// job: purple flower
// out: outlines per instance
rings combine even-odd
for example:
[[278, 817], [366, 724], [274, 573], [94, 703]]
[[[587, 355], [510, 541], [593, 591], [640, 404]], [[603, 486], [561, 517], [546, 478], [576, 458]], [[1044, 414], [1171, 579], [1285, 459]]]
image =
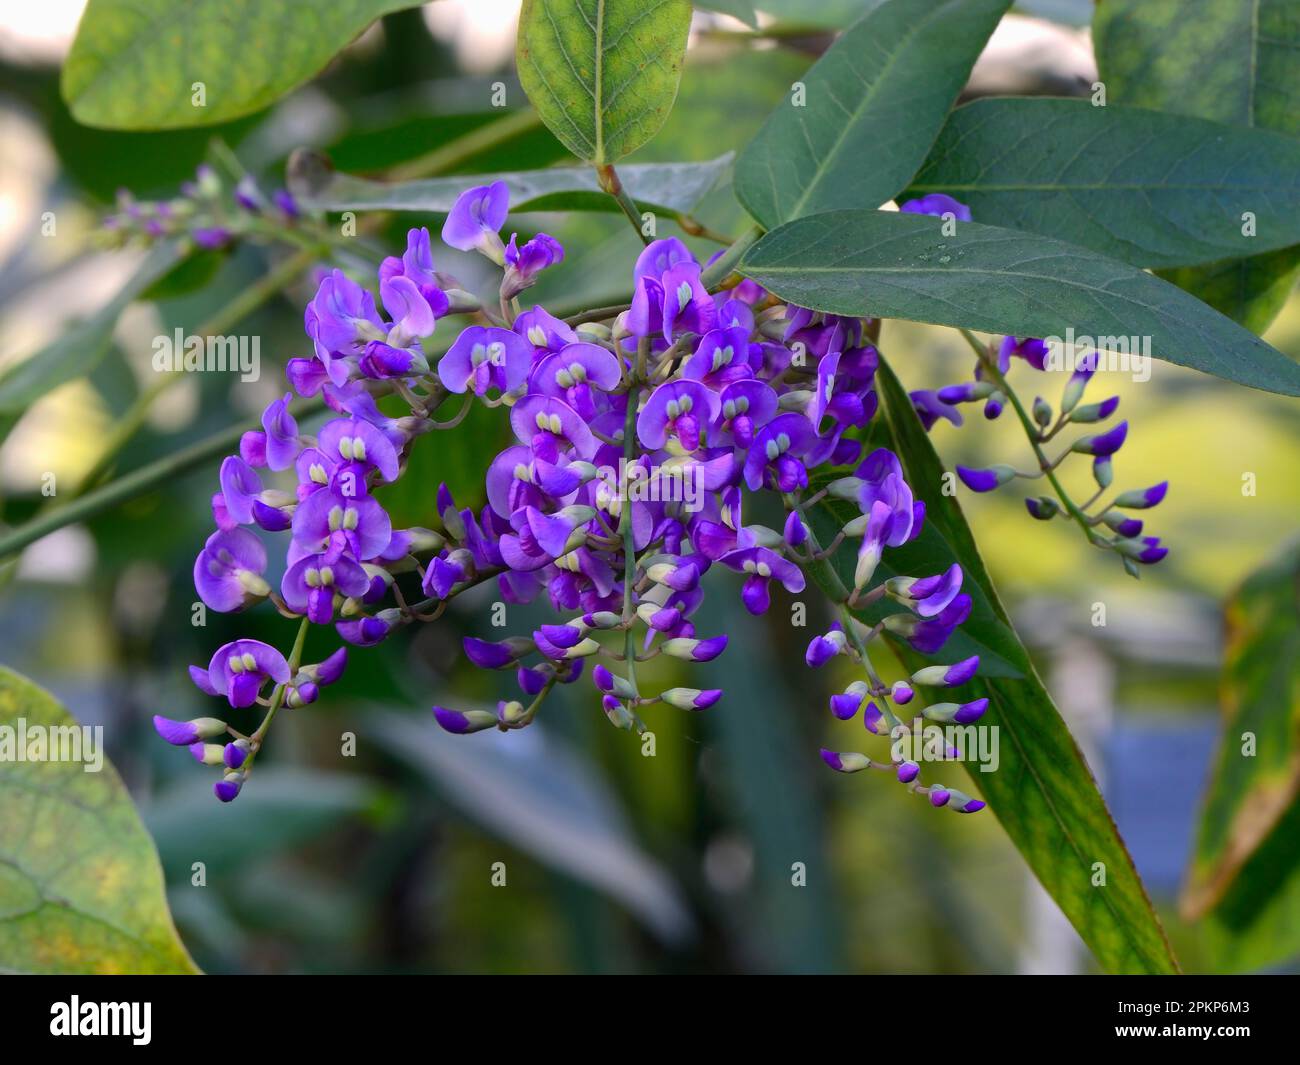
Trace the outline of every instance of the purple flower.
[[188, 721], [179, 721], [155, 714], [153, 721], [155, 729], [166, 742], [178, 746], [188, 746], [225, 734], [228, 727], [225, 722], [215, 718], [207, 717], [196, 718]]
[[742, 593], [742, 601], [749, 612], [756, 615], [764, 613], [770, 605], [770, 581], [776, 579], [793, 595], [805, 589], [805, 577], [798, 566], [769, 549], [761, 547], [750, 547], [729, 551], [718, 560], [730, 568], [746, 575]]
[[288, 608], [301, 615], [305, 615], [318, 624], [328, 624], [333, 618], [335, 594], [355, 598], [365, 595], [370, 586], [370, 578], [362, 566], [336, 547], [324, 553], [307, 555], [296, 562], [286, 571], [281, 584], [281, 593]]
[[254, 469], [239, 456], [230, 456], [224, 460], [220, 469], [219, 478], [224, 509], [234, 523], [241, 525], [251, 523], [253, 519], [253, 504], [255, 497], [262, 492], [262, 482]]
[[361, 353], [365, 340], [382, 338], [386, 333], [375, 306], [373, 296], [337, 268], [323, 279], [305, 314], [306, 334], [313, 340], [316, 353], [334, 384], [343, 385], [351, 374], [342, 357]]
[[470, 188], [458, 197], [447, 217], [442, 230], [442, 239], [448, 245], [463, 251], [478, 251], [500, 264], [504, 261], [504, 250], [498, 233], [506, 219], [509, 207], [509, 189], [505, 182], [499, 180], [489, 185]]
[[1156, 506], [1165, 498], [1168, 488], [1168, 481], [1163, 481], [1149, 488], [1129, 490], [1118, 495], [1112, 505], [1116, 507], [1131, 509], [1146, 509]]
[[265, 597], [271, 590], [262, 577], [267, 565], [266, 551], [257, 536], [241, 527], [228, 530], [219, 530], [209, 537], [194, 566], [194, 582], [196, 590], [205, 604], [219, 612], [238, 611]]
[[1050, 353], [1048, 345], [1041, 338], [1019, 338], [1006, 335], [1000, 343], [998, 361], [1000, 371], [1006, 373], [1010, 366], [1010, 359], [1014, 356], [1022, 359], [1036, 370], [1044, 370]]
[[928, 215], [939, 217], [949, 213], [953, 214], [957, 220], [969, 222], [972, 216], [969, 207], [943, 193], [932, 193], [920, 198], [904, 202], [899, 208], [900, 212]]
[[517, 234], [513, 234], [504, 251], [506, 268], [501, 287], [501, 297], [510, 300], [535, 283], [538, 274], [544, 269], [563, 261], [564, 249], [557, 240], [544, 233], [539, 233], [520, 247], [516, 243]]
[[283, 655], [276, 649], [261, 641], [242, 639], [222, 645], [213, 656], [208, 668], [208, 682], [215, 691], [225, 695], [232, 707], [245, 707], [254, 704], [261, 688], [268, 679], [278, 684], [287, 683], [290, 678], [288, 665]]
[[719, 404], [716, 394], [697, 381], [679, 380], [660, 385], [650, 396], [637, 418], [637, 435], [642, 445], [651, 450], [663, 448], [670, 436], [676, 437], [685, 451], [694, 453], [701, 445], [701, 433], [717, 416]]
[[634, 269], [634, 296], [626, 318], [627, 327], [634, 336], [647, 337], [660, 332], [670, 344], [678, 333], [707, 333], [717, 322], [717, 308], [700, 280], [701, 268], [684, 244], [674, 237], [652, 242], [641, 254]]
[[808, 452], [816, 441], [816, 434], [809, 420], [801, 414], [790, 412], [778, 415], [759, 430], [746, 457], [743, 472], [745, 482], [752, 492], [765, 487], [773, 487], [782, 492], [792, 492], [807, 486], [808, 481], [807, 470], [799, 458]]
[[437, 722], [444, 730], [457, 735], [468, 734], [497, 727], [499, 723], [497, 715], [486, 711], [458, 711], [438, 706], [434, 706], [432, 711]]
[[379, 268], [379, 278], [381, 283], [398, 276], [405, 277], [413, 283], [436, 318], [446, 315], [449, 310], [449, 300], [439, 282], [432, 255], [430, 236], [427, 228], [421, 227], [408, 230], [406, 250], [400, 259], [393, 257], [386, 258]]
[[369, 496], [349, 496], [331, 486], [311, 493], [296, 509], [292, 520], [293, 539], [303, 553], [319, 553], [332, 539], [341, 538], [356, 559], [367, 560], [377, 556], [387, 548], [392, 536], [391, 521], [379, 503]]
[[532, 362], [532, 347], [526, 340], [513, 331], [496, 327], [471, 326], [463, 330], [451, 347], [438, 363], [438, 374], [444, 386], [451, 392], [464, 393], [468, 390], [483, 397], [493, 387], [500, 393], [513, 392], [525, 384]]
[[1015, 471], [1012, 467], [1000, 464], [986, 469], [978, 469], [957, 465], [956, 471], [961, 480], [970, 490], [980, 493], [991, 491], [1015, 478]]
[[963, 575], [960, 565], [954, 562], [944, 573], [926, 578], [899, 577], [889, 580], [886, 585], [889, 596], [909, 607], [923, 617], [934, 617], [946, 608], [961, 590]]
[[321, 454], [331, 461], [342, 466], [352, 466], [360, 476], [357, 480], [362, 484], [365, 473], [375, 469], [386, 483], [397, 480], [399, 468], [398, 454], [392, 443], [378, 428], [363, 420], [355, 418], [330, 420], [320, 431], [318, 448]]
[[973, 656], [948, 666], [940, 665], [923, 667], [911, 676], [914, 684], [956, 686], [963, 684], [976, 674], [979, 663], [979, 656]]
[[925, 430], [929, 431], [940, 417], [947, 420], [959, 428], [963, 423], [963, 416], [953, 405], [942, 400], [939, 393], [932, 390], [917, 390], [909, 393], [913, 406]]

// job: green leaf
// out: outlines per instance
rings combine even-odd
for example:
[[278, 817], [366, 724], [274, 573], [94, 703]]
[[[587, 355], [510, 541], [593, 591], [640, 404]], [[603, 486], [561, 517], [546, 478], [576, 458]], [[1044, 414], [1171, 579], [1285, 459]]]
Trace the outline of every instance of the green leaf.
[[61, 332], [57, 339], [0, 375], [0, 416], [17, 416], [53, 388], [90, 372], [108, 350], [117, 321], [127, 306], [169, 275], [185, 259], [185, 252], [177, 241], [164, 241], [150, 250], [136, 271], [113, 297], [90, 317]]
[[1257, 335], [1263, 335], [1285, 305], [1300, 275], [1300, 248], [1293, 247], [1248, 257], [1231, 259], [1203, 266], [1158, 270], [1157, 275], [1188, 292]]
[[[1289, 0], [1254, 0], [1250, 3], [1225, 3], [1220, 0], [1110, 0], [1097, 6], [1092, 33], [1100, 73], [1112, 101], [1196, 116], [1245, 127], [1257, 127], [1300, 138], [1300, 110], [1293, 105], [1300, 93], [1300, 66], [1293, 61], [1300, 44], [1300, 23]], [[1164, 276], [1258, 334], [1263, 331], [1280, 310], [1300, 271], [1300, 248], [1287, 253], [1254, 257]]]
[[[216, 124], [264, 108], [320, 71], [333, 56], [382, 15], [415, 5], [409, 0], [331, 0], [327, 3], [289, 0], [89, 0], [61, 76], [62, 95], [76, 119], [86, 125], [116, 129], [168, 129]], [[204, 105], [195, 104], [196, 83], [203, 83]]]
[[1300, 365], [1180, 289], [1142, 271], [1083, 248], [1045, 237], [973, 223], [956, 223], [952, 237], [937, 218], [881, 211], [836, 211], [791, 222], [763, 237], [742, 259], [740, 270], [783, 298], [801, 306], [846, 315], [908, 319], [1020, 336], [1065, 337], [1071, 327], [1077, 337], [1092, 337], [1101, 348], [1138, 350], [1132, 338], [1149, 338], [1150, 355], [1246, 385], [1288, 395], [1300, 395]]
[[1010, 4], [1005, 0], [885, 0], [867, 13], [824, 54], [772, 115], [754, 140], [742, 152], [736, 167], [736, 195], [754, 218], [768, 229], [795, 218], [839, 208], [876, 208], [900, 191], [921, 165], [985, 42]]
[[[0, 666], [0, 880], [0, 971], [44, 974], [157, 973], [181, 974], [198, 972], [175, 931], [167, 906], [156, 852], [115, 769], [105, 761], [96, 772], [90, 752], [103, 746], [81, 746], [86, 737], [78, 724], [50, 695], [14, 671]], [[57, 741], [62, 751], [81, 755], [82, 761], [24, 760], [36, 751], [31, 742], [39, 733], [47, 757]]]
[[[446, 213], [464, 190], [496, 180], [504, 180], [510, 189], [511, 212], [589, 210], [618, 213], [619, 207], [612, 197], [601, 190], [595, 171], [588, 167], [561, 167], [486, 175], [476, 174], [387, 184], [330, 171], [316, 157], [298, 156], [289, 175], [289, 189], [306, 207], [330, 211], [359, 210], [387, 210]], [[625, 188], [639, 206], [668, 215], [689, 212], [731, 167], [731, 152], [703, 163], [633, 164], [620, 168], [619, 175]]]
[[[1096, 107], [1086, 100], [1039, 98], [980, 99], [953, 112], [926, 163], [909, 188], [909, 196], [945, 191], [969, 206], [976, 221], [1057, 237], [1139, 266], [1185, 266], [1281, 248], [1300, 242], [1300, 141], [1263, 130], [1242, 129], [1192, 117], [1116, 105]], [[1243, 213], [1254, 213], [1258, 236], [1242, 235]]]
[[[1205, 801], [1195, 853], [1182, 899], [1182, 910], [1190, 919], [1202, 916], [1220, 901], [1251, 855], [1275, 832], [1286, 811], [1300, 800], [1300, 545], [1299, 541], [1248, 578], [1226, 603], [1227, 637], [1221, 679], [1223, 739]], [[1243, 750], [1246, 735], [1253, 737], [1251, 750]], [[1300, 949], [1299, 928], [1292, 941]]]
[[[965, 573], [964, 590], [988, 603], [988, 617], [974, 611], [965, 626], [986, 633], [993, 622], [1012, 635], [1009, 654], [1024, 673], [1021, 679], [991, 677], [984, 670], [960, 689], [945, 689], [942, 697], [964, 701], [988, 697], [990, 706], [979, 724], [999, 729], [999, 763], [992, 773], [973, 770], [970, 774], [1018, 850], [1107, 972], [1116, 973], [1172, 973], [1178, 968], [1157, 917], [1084, 758], [1014, 633], [989, 577], [957, 501], [942, 491], [944, 468], [912, 408], [911, 401], [888, 365], [882, 361], [876, 377], [890, 446], [898, 454], [913, 492], [927, 504], [926, 525], [936, 528], [952, 551], [944, 565], [956, 558]], [[833, 561], [850, 581], [855, 560], [853, 548], [839, 550]], [[913, 670], [927, 661], [902, 644], [897, 649], [906, 669]], [[1093, 886], [1098, 862], [1106, 871], [1105, 886]], [[852, 516], [851, 509], [833, 514], [834, 523]], [[913, 575], [929, 575], [933, 567]]]
[[611, 164], [647, 142], [663, 124], [677, 94], [691, 18], [690, 0], [524, 0], [520, 16], [517, 49], [518, 74], [523, 88], [547, 127], [579, 158], [598, 165]]

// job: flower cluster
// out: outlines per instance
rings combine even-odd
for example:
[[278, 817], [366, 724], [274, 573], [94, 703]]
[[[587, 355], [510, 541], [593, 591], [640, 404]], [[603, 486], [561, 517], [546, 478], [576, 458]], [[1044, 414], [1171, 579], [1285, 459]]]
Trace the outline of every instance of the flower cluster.
[[127, 189], [118, 190], [117, 211], [105, 218], [103, 225], [112, 243], [123, 243], [133, 239], [151, 242], [168, 237], [188, 236], [199, 248], [211, 250], [226, 248], [245, 235], [260, 231], [267, 225], [281, 228], [294, 225], [300, 219], [300, 211], [293, 197], [285, 189], [276, 189], [267, 197], [249, 175], [239, 179], [227, 195], [226, 188], [216, 170], [208, 164], [198, 166], [194, 179], [182, 185], [179, 196], [169, 200], [139, 201]]
[[[1006, 336], [994, 347], [985, 348], [972, 340], [978, 356], [972, 379], [935, 390], [920, 390], [910, 393], [916, 411], [928, 430], [942, 417], [958, 427], [964, 423], [959, 405], [982, 401], [984, 417], [993, 421], [1011, 403], [1022, 421], [1037, 460], [1037, 468], [1024, 472], [1004, 463], [981, 469], [958, 465], [955, 472], [972, 492], [989, 492], [1013, 480], [1047, 478], [1055, 494], [1024, 499], [1030, 516], [1044, 521], [1059, 517], [1079, 523], [1095, 546], [1118, 553], [1127, 571], [1136, 577], [1138, 566], [1158, 563], [1169, 551], [1156, 536], [1143, 536], [1144, 522], [1125, 511], [1150, 509], [1160, 503], [1167, 493], [1168, 482], [1120, 493], [1107, 506], [1098, 504], [1113, 482], [1113, 457], [1127, 439], [1128, 423], [1123, 420], [1109, 429], [1080, 436], [1056, 458], [1050, 460], [1042, 448], [1066, 429], [1099, 424], [1111, 418], [1119, 407], [1119, 396], [1082, 404], [1086, 387], [1098, 368], [1098, 352], [1085, 353], [1065, 368], [1070, 370], [1056, 410], [1041, 396], [1036, 396], [1027, 411], [1006, 380], [1014, 362], [1021, 362], [1041, 374], [1056, 369], [1048, 343], [1038, 338]], [[1097, 492], [1089, 499], [1078, 505], [1063, 491], [1054, 473], [1071, 454], [1090, 455]], [[951, 212], [958, 220], [970, 221], [970, 209], [944, 194], [935, 194], [903, 204], [900, 210], [938, 216]], [[1099, 531], [1101, 526], [1110, 531], [1109, 537]]]
[[[441, 235], [454, 248], [477, 251], [502, 268], [498, 306], [487, 307], [435, 269], [427, 230], [411, 230], [404, 255], [381, 264], [375, 294], [338, 269], [324, 277], [304, 316], [314, 353], [288, 362], [287, 378], [299, 397], [321, 396], [335, 416], [309, 435], [290, 413], [291, 392], [267, 406], [261, 423], [222, 464], [213, 512], [217, 527], [195, 563], [195, 586], [210, 609], [234, 612], [266, 599], [301, 626], [291, 655], [251, 639], [230, 642], [192, 676], [200, 689], [237, 707], [266, 706], [263, 725], [246, 737], [215, 718], [156, 722], [163, 737], [224, 770], [216, 795], [229, 802], [247, 777], [275, 711], [309, 704], [344, 669], [344, 649], [313, 666], [299, 662], [308, 626], [331, 626], [346, 644], [372, 646], [405, 624], [434, 619], [462, 590], [494, 578], [505, 601], [520, 604], [544, 595], [558, 615], [556, 622], [503, 640], [465, 639], [465, 655], [479, 668], [513, 672], [520, 695], [489, 710], [434, 707], [436, 722], [453, 733], [525, 728], [554, 685], [589, 677], [606, 716], [619, 728], [643, 731], [641, 712], [652, 704], [703, 711], [723, 696], [721, 690], [683, 686], [644, 692], [636, 667], [660, 654], [686, 662], [708, 662], [727, 649], [728, 636], [697, 633], [693, 618], [704, 597], [703, 577], [715, 565], [740, 576], [739, 599], [753, 615], [769, 609], [775, 584], [796, 595], [815, 566], [838, 582], [831, 558], [842, 541], [860, 540], [852, 581], [839, 598], [842, 625], [812, 642], [810, 665], [844, 653], [862, 664], [869, 678], [831, 701], [837, 719], [853, 718], [862, 702], [869, 731], [905, 729], [889, 706], [909, 703], [913, 684], [959, 685], [974, 673], [978, 660], [925, 669], [886, 689], [872, 667], [867, 646], [885, 631], [925, 655], [938, 651], [971, 610], [959, 565], [938, 574], [874, 580], [882, 554], [918, 536], [926, 516], [894, 454], [882, 448], [863, 457], [856, 435], [876, 414], [874, 323], [789, 306], [750, 281], [711, 287], [708, 269], [676, 238], [650, 242], [634, 264], [632, 301], [622, 310], [561, 320], [538, 305], [522, 311], [517, 297], [565, 254], [553, 237], [502, 240], [509, 190], [500, 182], [465, 192], [448, 216]], [[429, 430], [452, 427], [473, 402], [507, 409], [513, 441], [487, 464], [482, 510], [459, 508], [444, 485], [436, 495], [440, 529], [396, 529], [374, 491], [401, 476], [412, 445]], [[807, 515], [826, 496], [856, 502], [858, 512], [823, 549]], [[900, 758], [891, 767], [913, 791], [968, 813], [983, 805], [953, 790], [920, 785], [917, 765]], [[788, 513], [780, 530], [747, 519], [758, 494], [775, 493]], [[439, 359], [428, 343], [441, 317], [472, 316]], [[288, 536], [278, 590], [267, 579], [268, 555], [261, 532]], [[897, 608], [870, 629], [850, 613], [887, 597]], [[926, 715], [969, 723], [982, 704], [928, 707]], [[823, 753], [832, 768], [851, 772], [872, 763], [863, 755]], [[375, 401], [389, 393], [403, 397], [411, 414], [389, 418]], [[432, 412], [463, 395], [461, 414], [440, 424]]]

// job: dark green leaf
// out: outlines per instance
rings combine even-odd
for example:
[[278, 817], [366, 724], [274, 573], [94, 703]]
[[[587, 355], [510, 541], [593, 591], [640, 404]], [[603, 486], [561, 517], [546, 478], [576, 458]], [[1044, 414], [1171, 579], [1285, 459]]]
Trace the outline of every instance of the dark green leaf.
[[[0, 971], [44, 974], [191, 973], [198, 971], [175, 932], [167, 906], [157, 854], [116, 771], [104, 760], [96, 771], [86, 771], [96, 763], [81, 726], [47, 693], [13, 671], [0, 667], [0, 890]], [[44, 760], [32, 760], [34, 735], [44, 736]], [[82, 760], [49, 760], [55, 745]]]
[[[90, 0], [81, 18], [76, 38], [62, 70], [61, 89], [75, 117], [84, 124], [113, 129], [164, 129], [211, 125], [259, 110], [318, 73], [332, 57], [381, 15], [414, 5], [410, 0], [332, 0], [328, 3], [287, 0]], [[203, 105], [196, 104], [197, 82], [202, 84]]]
[[[1300, 22], [1289, 0], [1254, 0], [1250, 3], [1226, 3], [1221, 0], [1110, 0], [1098, 5], [1092, 34], [1100, 72], [1112, 101], [1202, 117], [1239, 126], [1261, 128], [1300, 138], [1300, 66], [1293, 61], [1300, 46]], [[1262, 333], [1281, 308], [1300, 271], [1299, 249], [1165, 275], [1173, 282], [1255, 332]]]
[[[353, 210], [390, 210], [444, 213], [450, 210], [456, 199], [464, 190], [495, 180], [504, 180], [509, 188], [512, 212], [571, 210], [619, 211], [616, 201], [601, 190], [594, 170], [587, 167], [563, 167], [485, 175], [478, 174], [386, 184], [334, 172], [310, 164], [310, 157], [296, 156], [289, 178], [291, 192], [308, 207], [332, 211]], [[641, 207], [670, 215], [690, 211], [730, 167], [732, 156], [727, 154], [703, 163], [633, 164], [620, 168], [619, 175], [626, 190]]]
[[[975, 634], [989, 633], [996, 625], [1000, 644], [1011, 638], [1006, 653], [1024, 672], [1020, 680], [988, 676], [982, 666], [979, 675], [960, 689], [942, 694], [963, 701], [988, 697], [991, 705], [979, 724], [999, 729], [999, 764], [993, 772], [971, 771], [971, 776], [1017, 848], [1106, 971], [1114, 973], [1171, 973], [1178, 967], [1141, 882], [1083, 756], [1013, 632], [956, 499], [943, 493], [943, 466], [913, 410], [910, 399], [888, 365], [881, 363], [877, 376], [890, 445], [902, 461], [909, 484], [927, 506], [926, 524], [938, 531], [965, 573], [964, 589], [988, 605], [986, 616], [974, 611], [964, 627], [974, 626]], [[835, 562], [850, 580], [855, 559], [852, 548], [839, 550]], [[901, 646], [898, 654], [909, 671], [925, 664], [924, 658]], [[1097, 862], [1105, 868], [1105, 885], [1095, 886]], [[851, 514], [834, 515], [839, 522]]]
[[848, 30], [807, 73], [738, 158], [736, 174], [736, 194], [753, 217], [768, 229], [795, 218], [839, 208], [876, 208], [903, 189], [927, 154], [981, 49], [1010, 3], [1005, 0], [884, 0]]
[[677, 94], [691, 18], [690, 0], [524, 0], [519, 23], [517, 65], [522, 86], [548, 128], [579, 158], [599, 165], [615, 162], [648, 141], [664, 123]]
[[113, 298], [87, 319], [63, 331], [56, 340], [0, 375], [0, 414], [16, 416], [54, 387], [81, 376], [92, 370], [108, 349], [117, 320], [128, 305], [169, 274], [182, 260], [184, 253], [177, 242], [167, 241], [155, 246], [147, 255], [137, 270]]
[[894, 212], [836, 211], [790, 222], [762, 238], [743, 258], [740, 270], [795, 304], [834, 313], [908, 319], [1020, 336], [1066, 337], [1068, 328], [1106, 349], [1123, 348], [1119, 341], [1149, 338], [1150, 355], [1250, 386], [1289, 395], [1300, 395], [1300, 366], [1264, 342], [1179, 289], [1151, 275], [1091, 251], [1045, 237], [971, 223], [958, 223], [949, 237], [938, 219]]
[[[953, 112], [926, 163], [911, 185], [909, 196], [943, 191], [969, 205], [976, 221], [1053, 236], [1139, 266], [1185, 266], [1300, 244], [1300, 141], [1267, 131], [1236, 128], [1197, 118], [1122, 106], [1097, 107], [1085, 100], [1038, 98], [980, 99]], [[1253, 214], [1256, 236], [1243, 235], [1243, 214]]]
[[1188, 292], [1257, 335], [1262, 335], [1285, 305], [1300, 275], [1300, 248], [1291, 247], [1259, 255], [1227, 260], [1203, 266], [1178, 268], [1157, 271], [1159, 276]]
[[[1300, 544], [1293, 544], [1280, 556], [1249, 577], [1226, 604], [1227, 638], [1221, 683], [1224, 722], [1223, 739], [1206, 799], [1195, 854], [1181, 904], [1189, 917], [1199, 917], [1218, 903], [1251, 856], [1276, 829], [1285, 812], [1300, 799]], [[1300, 949], [1300, 930], [1292, 937], [1293, 949]]]

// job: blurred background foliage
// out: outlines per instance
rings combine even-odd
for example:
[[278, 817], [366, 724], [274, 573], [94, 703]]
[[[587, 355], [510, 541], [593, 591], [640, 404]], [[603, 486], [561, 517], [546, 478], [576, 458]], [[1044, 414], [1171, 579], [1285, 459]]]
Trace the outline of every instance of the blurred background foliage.
[[[184, 669], [236, 635], [285, 644], [287, 623], [268, 610], [190, 625], [193, 559], [209, 529], [216, 460], [148, 495], [35, 544], [5, 570], [0, 658], [54, 691], [84, 724], [105, 724], [110, 750], [159, 846], [175, 917], [192, 955], [206, 971], [650, 971], [1088, 971], [1089, 956], [992, 819], [939, 816], [893, 787], [824, 772], [815, 750], [831, 736], [825, 698], [850, 678], [802, 666], [806, 638], [829, 620], [810, 596], [808, 629], [792, 628], [786, 600], [760, 620], [742, 614], [734, 581], [719, 573], [698, 627], [734, 634], [730, 651], [703, 671], [729, 694], [708, 714], [657, 713], [655, 756], [607, 725], [586, 683], [562, 690], [532, 730], [455, 739], [436, 730], [427, 707], [501, 698], [510, 678], [466, 669], [460, 636], [490, 636], [491, 588], [461, 599], [440, 624], [352, 656], [345, 679], [317, 704], [282, 716], [254, 784], [228, 808], [211, 799], [209, 774], [155, 740], [148, 718], [207, 712]], [[1295, 891], [1273, 895], [1270, 932], [1248, 890], [1294, 877], [1295, 845], [1258, 854], [1226, 919], [1185, 920], [1175, 911], [1218, 738], [1219, 602], [1288, 540], [1300, 511], [1300, 411], [1293, 402], [1156, 362], [1150, 383], [1101, 374], [1133, 426], [1122, 469], [1127, 484], [1172, 483], [1158, 523], [1174, 552], [1138, 586], [1064, 523], [1032, 523], [1013, 493], [962, 498], [991, 572], [1091, 762], [1187, 970], [1296, 968]], [[58, 95], [58, 64], [80, 4], [47, 4], [0, 18], [0, 370], [15, 363], [100, 306], [132, 271], [130, 254], [96, 252], [90, 236], [120, 186], [142, 198], [171, 196], [220, 137], [252, 172], [279, 183], [289, 148], [316, 146], [348, 173], [389, 174], [501, 117], [488, 106], [492, 82], [505, 82], [509, 107], [524, 108], [511, 57], [516, 4], [447, 1], [383, 18], [308, 85], [266, 111], [214, 129], [142, 134], [91, 130], [72, 121]], [[0, 450], [4, 522], [13, 526], [40, 507], [43, 474], [73, 485], [95, 466], [110, 428], [150, 383], [150, 338], [178, 327], [191, 330], [285, 254], [246, 246], [196, 263], [121, 316], [102, 360], [22, 413]], [[698, 18], [679, 99], [663, 131], [630, 161], [704, 160], [743, 145], [828, 39], [822, 25], [752, 39], [740, 21]], [[132, 470], [256, 413], [279, 388], [282, 361], [306, 351], [300, 312], [313, 287], [307, 277], [241, 323], [237, 332], [260, 335], [267, 369], [255, 385], [193, 374], [161, 398], [114, 464]], [[971, 91], [1085, 91], [1095, 75], [1077, 3], [1026, 4], [1066, 24], [1007, 19], [976, 71]], [[537, 303], [573, 308], [608, 303], [624, 293], [638, 242], [616, 215], [527, 216], [566, 244], [567, 260], [534, 290]], [[464, 505], [480, 497], [484, 465], [502, 444], [504, 421], [478, 407], [466, 428], [416, 447], [410, 473], [385, 496], [397, 524], [433, 523], [433, 491], [445, 479]], [[970, 354], [955, 331], [888, 322], [880, 344], [910, 389], [964, 378]], [[964, 429], [940, 423], [933, 436], [947, 463], [982, 465], [1025, 448], [1012, 418], [985, 424], [973, 407]], [[460, 173], [546, 166], [567, 156], [541, 125], [526, 123], [506, 142], [456, 161]], [[739, 233], [742, 213], [724, 186], [695, 212], [714, 231]], [[1300, 355], [1300, 303], [1293, 296], [1266, 336], [1281, 351]], [[409, 226], [441, 219], [393, 215], [368, 240], [393, 250]], [[805, 5], [771, 3], [781, 26], [807, 23]], [[542, 611], [512, 606], [511, 630], [524, 632]], [[312, 633], [308, 661], [333, 650], [323, 633]], [[447, 258], [447, 267], [472, 282], [474, 263]], [[55, 211], [57, 235], [40, 236], [41, 212]], [[206, 863], [206, 887], [192, 886], [193, 862]], [[506, 886], [491, 885], [495, 863], [505, 863]], [[847, 20], [826, 5], [825, 26]]]

